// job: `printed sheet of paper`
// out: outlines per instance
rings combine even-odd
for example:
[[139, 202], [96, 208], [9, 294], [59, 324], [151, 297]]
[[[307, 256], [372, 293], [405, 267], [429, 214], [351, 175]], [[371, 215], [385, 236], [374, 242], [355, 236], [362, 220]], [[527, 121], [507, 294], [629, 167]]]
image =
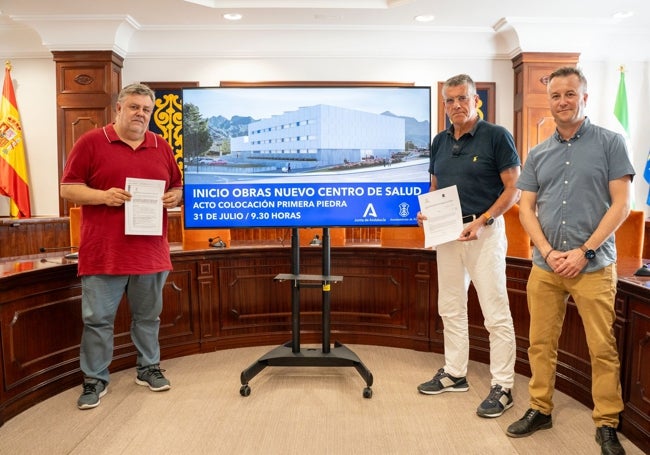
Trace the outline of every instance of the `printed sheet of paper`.
[[162, 235], [163, 204], [162, 199], [165, 187], [165, 181], [159, 180], [131, 178], [127, 178], [125, 188], [132, 196], [131, 200], [125, 203], [125, 235]]
[[423, 194], [418, 196], [421, 213], [428, 218], [422, 222], [425, 236], [424, 243], [425, 248], [430, 248], [457, 239], [463, 229], [462, 214], [459, 198], [456, 185]]

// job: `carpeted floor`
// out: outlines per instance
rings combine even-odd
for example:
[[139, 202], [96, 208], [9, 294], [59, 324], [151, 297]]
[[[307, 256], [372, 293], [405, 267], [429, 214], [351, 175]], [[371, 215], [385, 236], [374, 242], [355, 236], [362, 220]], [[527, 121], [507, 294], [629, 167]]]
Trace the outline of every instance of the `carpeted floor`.
[[[75, 407], [81, 387], [73, 388], [34, 406], [0, 426], [0, 454], [189, 454], [410, 454], [597, 454], [601, 451], [595, 441], [590, 409], [557, 391], [555, 398], [554, 427], [526, 438], [514, 439], [506, 436], [505, 430], [509, 424], [521, 417], [528, 407], [527, 378], [518, 375], [514, 391], [515, 405], [498, 419], [482, 419], [474, 411], [488, 393], [490, 380], [488, 365], [471, 362], [468, 374], [469, 392], [427, 396], [419, 394], [415, 386], [429, 379], [442, 364], [442, 355], [402, 349], [360, 345], [349, 346], [374, 375], [373, 397], [363, 398], [364, 381], [353, 367], [268, 367], [250, 381], [251, 393], [247, 398], [240, 395], [240, 373], [273, 347], [241, 348], [166, 360], [161, 364], [172, 383], [171, 391], [156, 393], [134, 383], [134, 369], [114, 373], [106, 395], [96, 409], [81, 411]], [[640, 450], [620, 435], [628, 455], [643, 454]]]

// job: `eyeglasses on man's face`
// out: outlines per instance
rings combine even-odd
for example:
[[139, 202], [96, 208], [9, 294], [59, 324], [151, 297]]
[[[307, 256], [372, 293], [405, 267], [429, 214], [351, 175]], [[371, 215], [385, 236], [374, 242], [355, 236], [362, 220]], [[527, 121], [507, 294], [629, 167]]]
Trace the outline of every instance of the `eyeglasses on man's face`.
[[130, 111], [132, 113], [138, 113], [141, 109], [144, 114], [148, 116], [152, 114], [153, 108], [154, 107], [149, 106], [145, 106], [134, 103], [133, 103], [125, 105], [126, 109]]
[[472, 97], [473, 96], [467, 95], [461, 95], [456, 97], [452, 97], [444, 99], [444, 102], [446, 106], [453, 106], [457, 102], [460, 104], [464, 104], [469, 102]]

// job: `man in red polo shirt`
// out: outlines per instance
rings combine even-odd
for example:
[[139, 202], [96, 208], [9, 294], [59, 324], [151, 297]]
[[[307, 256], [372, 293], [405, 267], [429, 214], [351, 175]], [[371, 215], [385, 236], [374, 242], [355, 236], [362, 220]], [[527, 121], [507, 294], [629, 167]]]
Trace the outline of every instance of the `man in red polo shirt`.
[[[79, 251], [78, 270], [82, 285], [82, 316], [84, 327], [81, 341], [80, 364], [84, 376], [83, 391], [78, 401], [78, 409], [90, 409], [99, 405], [101, 397], [105, 395], [109, 381], [109, 365], [112, 359], [115, 316], [122, 297], [126, 295], [132, 317], [131, 336], [137, 351], [137, 384], [148, 386], [153, 391], [169, 390], [170, 383], [160, 370], [159, 317], [162, 310], [162, 290], [169, 272], [172, 268], [167, 237], [167, 209], [176, 207], [182, 202], [182, 177], [170, 146], [164, 139], [148, 130], [149, 121], [154, 108], [155, 94], [150, 88], [141, 84], [132, 84], [121, 90], [116, 105], [115, 123], [88, 132], [80, 137], [73, 147], [65, 168], [60, 187], [61, 197], [82, 206], [82, 221]], [[125, 231], [125, 203], [133, 197], [125, 188], [127, 178], [145, 179], [164, 183], [162, 225], [162, 235], [127, 235]]]

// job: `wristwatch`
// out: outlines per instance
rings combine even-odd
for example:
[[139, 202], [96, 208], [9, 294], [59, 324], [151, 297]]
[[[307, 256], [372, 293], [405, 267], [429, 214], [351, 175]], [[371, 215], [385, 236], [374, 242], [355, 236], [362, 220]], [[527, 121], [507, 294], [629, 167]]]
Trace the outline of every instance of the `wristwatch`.
[[494, 218], [488, 213], [490, 212], [485, 212], [482, 216], [486, 218], [486, 225], [489, 226], [493, 224], [494, 222]]
[[590, 249], [584, 245], [583, 244], [580, 248], [583, 252], [586, 259], [591, 260], [595, 258], [596, 254], [594, 250]]

